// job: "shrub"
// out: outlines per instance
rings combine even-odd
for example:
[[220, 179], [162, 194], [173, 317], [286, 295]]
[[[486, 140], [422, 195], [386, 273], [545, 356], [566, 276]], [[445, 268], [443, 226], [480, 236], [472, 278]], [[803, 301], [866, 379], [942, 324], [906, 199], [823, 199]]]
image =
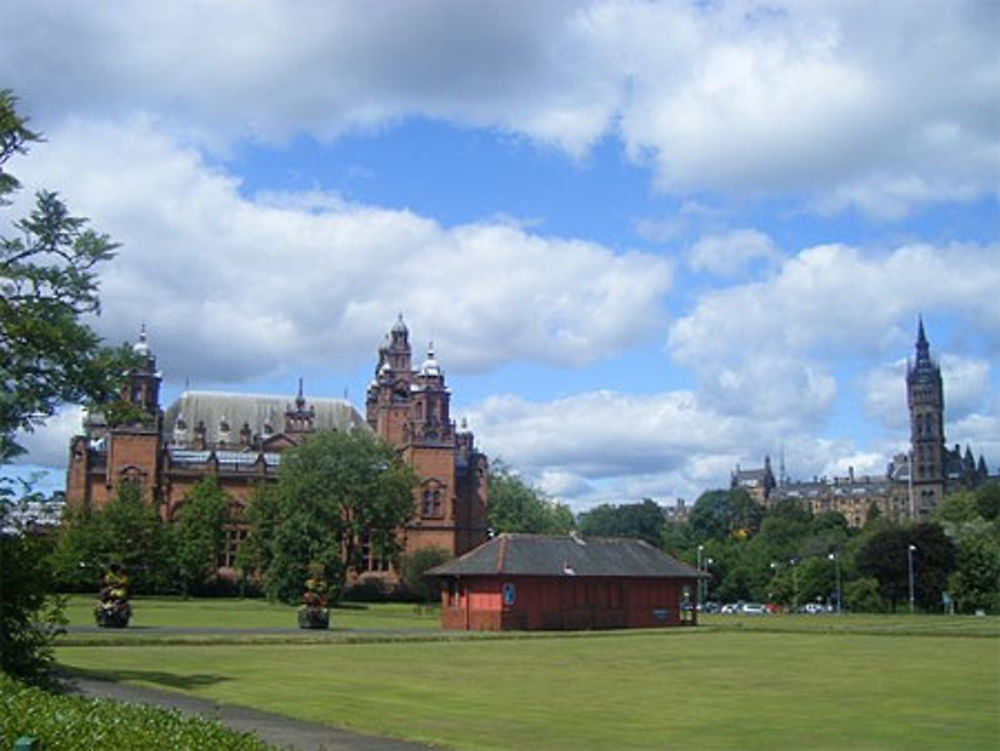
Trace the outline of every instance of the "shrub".
[[381, 580], [376, 578], [366, 578], [358, 581], [346, 590], [342, 599], [346, 601], [355, 602], [385, 602], [390, 598], [385, 586]]
[[436, 582], [427, 578], [424, 573], [429, 569], [444, 563], [452, 558], [451, 552], [439, 547], [427, 547], [403, 556], [400, 565], [400, 594], [403, 598], [418, 602], [431, 602], [437, 598], [438, 587]]
[[166, 710], [143, 705], [52, 694], [16, 681], [0, 673], [0, 748], [11, 748], [18, 737], [26, 735], [36, 738], [45, 751], [76, 751], [80, 749], [143, 749], [147, 751], [182, 749], [217, 749], [221, 751], [267, 751], [270, 747], [251, 733], [242, 733], [230, 730], [213, 720], [182, 715], [175, 710]]
[[51, 596], [51, 572], [42, 541], [27, 535], [0, 534], [0, 671], [32, 681], [43, 682], [47, 679], [52, 663], [52, 639], [65, 622], [62, 615], [62, 600]]

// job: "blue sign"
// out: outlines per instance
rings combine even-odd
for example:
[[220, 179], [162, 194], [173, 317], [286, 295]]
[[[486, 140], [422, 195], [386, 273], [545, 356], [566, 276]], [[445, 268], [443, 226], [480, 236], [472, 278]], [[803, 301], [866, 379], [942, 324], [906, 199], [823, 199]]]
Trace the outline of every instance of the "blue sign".
[[515, 585], [511, 582], [503, 583], [502, 592], [503, 606], [513, 606], [515, 601]]

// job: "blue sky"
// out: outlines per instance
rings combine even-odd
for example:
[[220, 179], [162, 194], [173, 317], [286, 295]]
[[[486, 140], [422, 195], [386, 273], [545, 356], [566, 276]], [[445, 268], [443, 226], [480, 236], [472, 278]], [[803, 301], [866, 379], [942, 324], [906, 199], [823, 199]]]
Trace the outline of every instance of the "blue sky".
[[[408, 322], [418, 363], [431, 338], [453, 393], [453, 415], [467, 418], [482, 448], [579, 511], [601, 502], [671, 501], [727, 484], [731, 469], [783, 453], [792, 477], [880, 472], [908, 440], [903, 377], [921, 313], [945, 375], [948, 442], [967, 444], [1000, 467], [1000, 244], [1000, 58], [994, 50], [1000, 7], [991, 2], [711, 2], [371, 2], [135, 3], [38, 3], [13, 0], [0, 30], [0, 78], [48, 141], [8, 165], [27, 187], [3, 223], [25, 210], [33, 188], [50, 187], [123, 247], [102, 274], [103, 313], [93, 324], [111, 342], [132, 339], [144, 320], [164, 375], [164, 404], [188, 387], [291, 394], [301, 374], [311, 395], [347, 396], [360, 408], [380, 341], [400, 311]], [[28, 439], [27, 466], [48, 469], [47, 487], [60, 485], [68, 437], [79, 428], [80, 411], [69, 407]]]

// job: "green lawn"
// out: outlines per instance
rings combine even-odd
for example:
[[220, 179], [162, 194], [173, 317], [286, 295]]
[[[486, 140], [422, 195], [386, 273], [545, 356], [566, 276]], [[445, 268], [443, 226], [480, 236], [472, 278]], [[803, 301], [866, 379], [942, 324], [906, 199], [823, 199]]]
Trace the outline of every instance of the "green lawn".
[[[255, 599], [191, 598], [147, 598], [139, 597], [132, 600], [133, 615], [130, 624], [131, 630], [138, 632], [145, 627], [241, 628], [297, 628], [297, 607]], [[437, 609], [418, 608], [411, 604], [383, 603], [373, 606], [349, 603], [330, 612], [332, 629], [413, 629], [440, 630]], [[66, 614], [72, 626], [94, 625], [93, 609], [97, 599], [93, 596], [73, 595], [69, 599]], [[120, 635], [126, 632], [112, 632]]]
[[[820, 631], [820, 619], [801, 618], [719, 621], [708, 628], [531, 638], [406, 643], [150, 646], [111, 649], [94, 646], [59, 647], [58, 658], [65, 666], [99, 673], [109, 678], [186, 692], [370, 733], [410, 738], [461, 749], [691, 749], [765, 748], [782, 749], [992, 749], [1000, 745], [1000, 639], [995, 638], [997, 619], [855, 617], [851, 630]], [[914, 634], [915, 626], [929, 633], [964, 633], [982, 638]], [[406, 622], [406, 614], [386, 608], [384, 617]], [[910, 631], [890, 633], [899, 623], [909, 624]]]

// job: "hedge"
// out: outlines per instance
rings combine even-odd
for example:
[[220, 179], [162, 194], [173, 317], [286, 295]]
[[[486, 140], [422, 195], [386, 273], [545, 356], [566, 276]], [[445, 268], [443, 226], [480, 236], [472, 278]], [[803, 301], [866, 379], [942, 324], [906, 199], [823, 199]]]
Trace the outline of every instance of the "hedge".
[[20, 736], [36, 737], [44, 751], [79, 751], [83, 749], [143, 749], [147, 751], [176, 751], [206, 749], [224, 751], [267, 751], [272, 748], [252, 734], [233, 731], [210, 719], [183, 715], [177, 711], [136, 704], [50, 693], [18, 682], [0, 672], [0, 749], [10, 749]]

